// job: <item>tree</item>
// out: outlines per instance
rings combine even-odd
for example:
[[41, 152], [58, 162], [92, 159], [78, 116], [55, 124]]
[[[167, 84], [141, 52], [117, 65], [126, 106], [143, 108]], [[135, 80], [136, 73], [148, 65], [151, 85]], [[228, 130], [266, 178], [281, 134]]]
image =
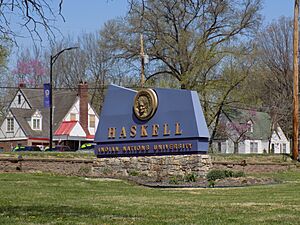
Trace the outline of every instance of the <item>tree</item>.
[[[214, 137], [222, 110], [225, 106], [236, 105], [241, 98], [234, 93], [242, 84], [251, 73], [256, 59], [249, 57], [255, 50], [251, 42], [252, 36], [258, 28], [261, 19], [259, 12], [261, 5], [261, 0], [237, 0], [233, 1], [223, 0], [195, 0], [191, 1], [183, 0], [173, 0], [169, 1], [157, 0], [132, 0], [130, 11], [127, 17], [108, 22], [101, 33], [105, 41], [103, 47], [111, 50], [115, 58], [129, 60], [135, 67], [139, 66], [140, 53], [139, 38], [143, 33], [146, 52], [150, 59], [146, 79], [148, 83], [152, 80], [160, 81], [166, 77], [171, 77], [177, 81], [177, 85], [173, 83], [172, 87], [177, 87], [197, 90], [200, 96], [205, 117], [212, 134], [211, 141]], [[136, 69], [131, 72], [136, 74]]]
[[[1, 36], [14, 40], [17, 36], [21, 36], [15, 31], [21, 28], [25, 28], [29, 34], [33, 39], [37, 38], [40, 40], [42, 39], [40, 33], [45, 32], [48, 36], [50, 38], [55, 36], [53, 32], [55, 28], [50, 24], [56, 20], [57, 14], [51, 2], [44, 0], [2, 0], [0, 3], [0, 32]], [[62, 15], [62, 8], [63, 0], [57, 0], [58, 8], [58, 14], [64, 19]]]
[[218, 67], [224, 58], [231, 51], [228, 47], [234, 40], [256, 28], [259, 23], [260, 19], [258, 12], [260, 8], [260, 0], [226, 1], [204, 0], [196, 0], [192, 1], [180, 0], [165, 1], [161, 0], [149, 0], [145, 1], [131, 1], [131, 10], [127, 18], [111, 21], [108, 24], [104, 29], [110, 29], [106, 36], [106, 47], [116, 51], [116, 57], [121, 57], [129, 60], [133, 59], [138, 60], [139, 56], [139, 34], [144, 33], [147, 52], [150, 58], [152, 70], [147, 79], [157, 76], [168, 74], [174, 77], [180, 84], [181, 88], [193, 88], [200, 83], [204, 84], [209, 80], [213, 79], [212, 70]]
[[261, 95], [260, 96], [264, 106], [269, 109], [275, 124], [279, 123], [285, 132], [291, 137], [292, 127], [291, 121], [292, 115], [293, 72], [292, 48], [293, 40], [293, 25], [292, 20], [284, 17], [283, 17], [267, 26], [259, 35], [257, 42], [258, 43], [259, 53], [260, 71], [260, 80], [263, 85], [260, 91]]
[[40, 60], [36, 59], [21, 59], [23, 60], [18, 60], [16, 69], [11, 72], [17, 77], [18, 81], [19, 84], [23, 83], [30, 87], [41, 87], [43, 83], [45, 74], [45, 68]]
[[69, 88], [75, 90], [80, 81], [84, 81], [88, 82], [90, 88], [89, 93], [91, 97], [90, 101], [96, 110], [100, 111], [102, 104], [106, 85], [112, 83], [127, 86], [135, 83], [134, 77], [128, 76], [127, 72], [129, 68], [128, 64], [122, 60], [115, 59], [109, 49], [102, 48], [102, 39], [98, 32], [94, 33], [82, 34], [75, 39], [69, 36], [64, 41], [57, 42], [52, 45], [50, 51], [46, 53], [45, 59], [49, 61], [50, 55], [58, 52], [66, 46], [75, 46], [80, 48], [74, 50], [65, 52], [59, 56], [59, 58], [53, 66], [53, 84], [54, 88]]

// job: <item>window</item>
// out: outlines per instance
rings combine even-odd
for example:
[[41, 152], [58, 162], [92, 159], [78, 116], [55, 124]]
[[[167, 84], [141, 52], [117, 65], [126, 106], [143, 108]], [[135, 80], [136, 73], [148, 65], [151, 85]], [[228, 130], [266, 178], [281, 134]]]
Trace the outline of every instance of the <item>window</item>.
[[247, 124], [247, 131], [253, 133], [253, 125], [252, 121], [248, 121]]
[[7, 132], [13, 132], [14, 130], [14, 122], [13, 118], [7, 118]]
[[283, 152], [281, 153], [286, 153], [286, 145], [287, 144], [283, 143]]
[[74, 113], [70, 113], [70, 121], [76, 121], [76, 114]]
[[95, 128], [95, 115], [89, 115], [89, 123], [91, 128]]
[[35, 130], [41, 130], [41, 119], [39, 118], [33, 118], [32, 121], [32, 129]]
[[21, 95], [19, 93], [18, 98], [18, 103], [20, 106], [21, 102]]
[[258, 143], [256, 142], [250, 142], [250, 153], [258, 153]]

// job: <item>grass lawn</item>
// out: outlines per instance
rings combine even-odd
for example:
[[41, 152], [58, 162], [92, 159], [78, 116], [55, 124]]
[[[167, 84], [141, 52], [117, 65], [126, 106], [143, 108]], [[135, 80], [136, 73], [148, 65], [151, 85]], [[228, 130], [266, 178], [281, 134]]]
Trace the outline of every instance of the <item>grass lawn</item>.
[[258, 186], [242, 188], [208, 189], [152, 189], [134, 185], [123, 181], [112, 180], [88, 179], [80, 177], [65, 177], [48, 174], [0, 174], [0, 224], [75, 224], [187, 224], [300, 224], [300, 174], [295, 172], [273, 174], [278, 178], [283, 179], [283, 183], [278, 185]]

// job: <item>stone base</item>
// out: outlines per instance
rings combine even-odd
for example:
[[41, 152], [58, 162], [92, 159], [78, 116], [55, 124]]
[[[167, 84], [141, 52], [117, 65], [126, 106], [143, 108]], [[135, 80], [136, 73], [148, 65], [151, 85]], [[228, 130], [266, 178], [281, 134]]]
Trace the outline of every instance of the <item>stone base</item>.
[[183, 155], [161, 156], [150, 156], [128, 157], [104, 158], [97, 158], [94, 162], [92, 172], [95, 175], [115, 177], [140, 176], [154, 177], [158, 177], [185, 176], [192, 173], [200, 177], [205, 177], [209, 170], [212, 166], [211, 157], [208, 155], [192, 154], [194, 155]]

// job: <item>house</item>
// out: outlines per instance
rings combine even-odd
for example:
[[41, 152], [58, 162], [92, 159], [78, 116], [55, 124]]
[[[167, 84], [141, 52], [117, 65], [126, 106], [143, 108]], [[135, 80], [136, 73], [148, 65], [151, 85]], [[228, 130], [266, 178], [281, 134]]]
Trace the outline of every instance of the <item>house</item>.
[[[44, 108], [44, 98], [43, 89], [32, 89], [20, 87], [10, 103], [5, 117], [0, 126], [0, 148], [9, 151], [19, 145], [34, 145], [42, 147], [49, 146], [49, 108]], [[88, 84], [81, 82], [78, 86], [78, 92], [74, 91], [59, 90], [53, 91], [53, 145], [58, 144], [67, 145], [74, 150], [79, 149], [80, 145], [87, 142], [93, 142], [94, 136], [99, 120], [98, 115], [88, 101]]]
[[212, 142], [212, 147], [215, 152], [224, 153], [256, 154], [269, 153], [273, 153], [277, 154], [282, 153], [290, 153], [290, 143], [282, 130], [278, 124], [273, 124], [271, 118], [268, 113], [249, 110], [233, 109], [229, 111], [222, 113], [217, 131], [216, 136]]

